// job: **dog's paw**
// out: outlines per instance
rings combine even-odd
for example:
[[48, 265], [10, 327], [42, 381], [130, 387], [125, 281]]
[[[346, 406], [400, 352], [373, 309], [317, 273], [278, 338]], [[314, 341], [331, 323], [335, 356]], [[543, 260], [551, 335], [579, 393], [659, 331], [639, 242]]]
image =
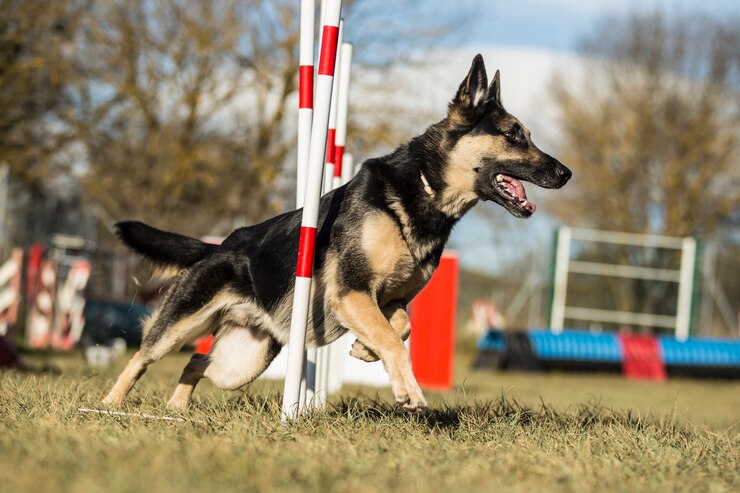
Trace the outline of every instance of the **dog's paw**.
[[413, 398], [409, 398], [408, 401], [403, 404], [403, 408], [409, 411], [420, 411], [427, 408], [428, 404], [426, 400], [422, 395], [417, 396], [419, 397]]
[[363, 361], [370, 362], [378, 361], [379, 357], [362, 343], [357, 339], [352, 346], [349, 354], [354, 357]]
[[181, 399], [174, 396], [167, 402], [166, 407], [169, 409], [175, 411], [184, 411], [188, 408], [189, 402], [187, 399]]
[[403, 405], [404, 409], [411, 411], [419, 411], [428, 407], [428, 404], [419, 386], [414, 382], [411, 389], [408, 390], [408, 400]]

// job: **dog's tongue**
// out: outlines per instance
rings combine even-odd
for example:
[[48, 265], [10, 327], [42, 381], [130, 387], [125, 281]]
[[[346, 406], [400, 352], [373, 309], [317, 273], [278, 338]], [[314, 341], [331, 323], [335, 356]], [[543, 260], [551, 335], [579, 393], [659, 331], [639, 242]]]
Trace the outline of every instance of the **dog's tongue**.
[[520, 205], [522, 205], [533, 213], [536, 209], [536, 205], [532, 202], [528, 201], [524, 187], [521, 182], [514, 178], [506, 175], [500, 175], [503, 179], [501, 183], [509, 193], [517, 199]]

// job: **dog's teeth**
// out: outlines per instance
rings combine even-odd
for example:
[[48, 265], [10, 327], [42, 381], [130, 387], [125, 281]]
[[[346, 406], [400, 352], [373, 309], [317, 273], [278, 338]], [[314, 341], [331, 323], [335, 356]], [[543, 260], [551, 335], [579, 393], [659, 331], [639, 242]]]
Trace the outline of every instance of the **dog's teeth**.
[[503, 177], [501, 175], [497, 175], [496, 177], [496, 181], [500, 183], [503, 182]]
[[528, 201], [527, 200], [523, 200], [521, 203], [522, 205], [526, 207], [528, 205]]

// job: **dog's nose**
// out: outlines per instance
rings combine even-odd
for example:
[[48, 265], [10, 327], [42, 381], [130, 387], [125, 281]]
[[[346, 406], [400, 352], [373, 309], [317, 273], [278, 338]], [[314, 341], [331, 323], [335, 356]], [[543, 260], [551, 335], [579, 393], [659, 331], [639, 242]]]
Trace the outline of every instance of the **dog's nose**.
[[572, 172], [566, 167], [561, 165], [557, 169], [557, 174], [560, 179], [564, 181], [564, 182], [569, 180], [572, 176]]

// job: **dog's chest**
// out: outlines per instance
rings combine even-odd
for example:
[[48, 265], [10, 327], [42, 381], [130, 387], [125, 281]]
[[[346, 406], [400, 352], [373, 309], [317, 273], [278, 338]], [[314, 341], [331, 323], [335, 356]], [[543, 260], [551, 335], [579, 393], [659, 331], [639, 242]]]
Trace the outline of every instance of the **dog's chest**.
[[[420, 291], [430, 278], [435, 268], [434, 256], [430, 255], [437, 245], [431, 242], [413, 241], [409, 243], [404, 238], [398, 225], [386, 215], [375, 215], [366, 219], [362, 229], [362, 249], [367, 259], [372, 275], [371, 287], [381, 305], [393, 301], [409, 301]], [[425, 260], [420, 264], [417, 260], [421, 255]]]
[[430, 278], [434, 269], [433, 265], [429, 268], [423, 268], [411, 262], [411, 266], [403, 265], [393, 274], [386, 277], [380, 286], [377, 295], [379, 303], [381, 306], [394, 301], [399, 301], [405, 304], [409, 302], [426, 284]]

